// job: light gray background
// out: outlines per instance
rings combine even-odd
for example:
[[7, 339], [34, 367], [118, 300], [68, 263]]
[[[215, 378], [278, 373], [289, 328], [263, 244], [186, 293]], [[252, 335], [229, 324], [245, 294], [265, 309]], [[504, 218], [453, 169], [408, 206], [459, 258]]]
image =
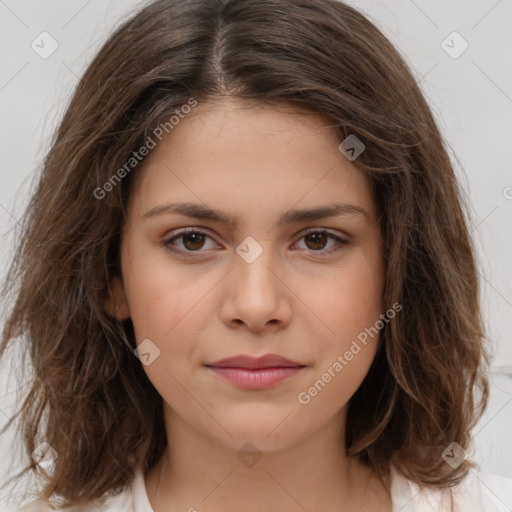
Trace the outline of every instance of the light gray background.
[[[412, 67], [432, 108], [453, 155], [452, 159], [472, 204], [472, 229], [479, 251], [483, 306], [488, 328], [488, 341], [494, 353], [491, 403], [484, 417], [474, 431], [476, 451], [473, 455], [486, 471], [512, 477], [512, 443], [510, 439], [512, 416], [512, 283], [508, 261], [512, 252], [512, 154], [510, 137], [512, 130], [512, 2], [508, 0], [429, 0], [351, 0], [351, 4], [366, 14], [388, 36]], [[69, 100], [70, 95], [84, 70], [115, 25], [140, 5], [140, 1], [58, 0], [0, 0], [0, 236], [0, 268], [3, 275], [10, 257], [16, 224], [25, 206], [36, 167], [48, 148], [48, 141]], [[0, 422], [10, 417], [18, 385], [10, 375], [9, 364], [17, 365], [14, 353], [0, 368]], [[0, 437], [0, 483], [18, 467], [19, 449], [15, 450], [12, 433]], [[58, 49], [47, 59], [41, 58], [30, 46], [46, 30], [58, 43]], [[470, 46], [457, 58], [452, 58], [442, 46], [453, 46], [452, 52], [460, 50], [462, 41], [456, 36], [448, 36], [456, 30]]]

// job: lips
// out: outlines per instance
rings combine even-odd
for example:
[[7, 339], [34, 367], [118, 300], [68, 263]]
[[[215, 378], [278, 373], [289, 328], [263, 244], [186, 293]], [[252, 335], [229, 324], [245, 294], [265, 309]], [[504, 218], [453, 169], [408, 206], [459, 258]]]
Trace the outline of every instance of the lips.
[[268, 389], [288, 380], [300, 373], [305, 366], [299, 363], [275, 354], [267, 354], [257, 358], [245, 355], [240, 355], [220, 360], [205, 366], [224, 381], [239, 389], [255, 391]]
[[257, 358], [246, 355], [239, 355], [223, 359], [212, 363], [206, 364], [206, 366], [216, 368], [238, 368], [250, 370], [255, 370], [269, 368], [301, 368], [305, 366], [299, 363], [275, 354], [267, 354]]

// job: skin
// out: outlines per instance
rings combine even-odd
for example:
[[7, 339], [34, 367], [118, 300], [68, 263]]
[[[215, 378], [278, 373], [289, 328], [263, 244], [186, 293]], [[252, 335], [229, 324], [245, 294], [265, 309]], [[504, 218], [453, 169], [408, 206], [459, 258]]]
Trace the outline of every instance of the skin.
[[[371, 470], [343, 451], [347, 403], [362, 382], [375, 355], [378, 340], [376, 336], [307, 404], [300, 404], [297, 394], [308, 390], [366, 328], [375, 324], [383, 312], [384, 261], [378, 215], [367, 177], [338, 150], [339, 137], [321, 116], [299, 112], [286, 103], [272, 108], [229, 98], [198, 105], [151, 151], [134, 183], [121, 243], [122, 282], [116, 278], [109, 306], [119, 319], [132, 318], [137, 344], [148, 338], [161, 352], [144, 370], [163, 399], [168, 448], [161, 460], [145, 475], [146, 489], [154, 511], [257, 512], [349, 511], [392, 511], [389, 493]], [[290, 379], [266, 390], [239, 390], [203, 365], [238, 353], [258, 356], [273, 352], [307, 366]], [[185, 200], [218, 209], [239, 218], [236, 226], [169, 213], [143, 216], [160, 204]], [[365, 213], [348, 213], [338, 216], [280, 226], [276, 222], [284, 211], [322, 206], [335, 202], [346, 203], [364, 209]], [[251, 264], [238, 255], [235, 249], [250, 235], [264, 250]], [[165, 244], [180, 228], [194, 227], [209, 236], [175, 239], [172, 246], [183, 253], [174, 253]], [[249, 468], [236, 456], [248, 441], [256, 447], [261, 458]], [[307, 228], [325, 229], [349, 242], [342, 245], [328, 237], [323, 239], [302, 233]]]

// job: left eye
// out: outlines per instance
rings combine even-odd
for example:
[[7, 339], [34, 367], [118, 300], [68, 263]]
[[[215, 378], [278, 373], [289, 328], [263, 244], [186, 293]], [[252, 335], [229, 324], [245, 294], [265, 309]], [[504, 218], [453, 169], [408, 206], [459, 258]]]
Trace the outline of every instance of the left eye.
[[176, 250], [173, 243], [176, 240], [182, 239], [182, 243], [185, 247], [185, 249], [178, 249], [178, 251], [193, 252], [197, 252], [204, 244], [204, 240], [207, 238], [212, 238], [208, 235], [200, 231], [189, 229], [191, 230], [183, 230], [179, 232], [174, 236], [168, 240], [164, 242], [166, 246], [173, 250]]
[[[311, 229], [301, 235], [300, 239], [305, 239], [307, 245], [306, 250], [310, 250], [314, 252], [321, 252], [328, 254], [341, 250], [344, 245], [348, 244], [348, 241], [324, 229]], [[201, 252], [206, 252], [201, 250], [204, 246], [206, 238], [212, 240], [208, 234], [193, 228], [179, 231], [172, 237], [164, 242], [164, 245], [174, 252], [188, 253]], [[325, 246], [329, 240], [334, 241], [334, 247], [325, 250]], [[175, 241], [181, 240], [181, 248], [176, 247]]]
[[[302, 235], [301, 239], [309, 240], [309, 247], [305, 247], [315, 252], [322, 252], [326, 254], [334, 253], [340, 251], [343, 247], [349, 243], [346, 239], [340, 237], [331, 232], [324, 229], [310, 229]], [[329, 239], [334, 242], [334, 246], [324, 251], [324, 247]], [[307, 241], [305, 245], [308, 245]]]

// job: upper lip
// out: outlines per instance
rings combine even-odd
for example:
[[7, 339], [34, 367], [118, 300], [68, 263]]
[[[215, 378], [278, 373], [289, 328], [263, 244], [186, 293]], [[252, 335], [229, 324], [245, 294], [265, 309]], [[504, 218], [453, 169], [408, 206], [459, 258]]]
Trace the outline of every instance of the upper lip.
[[282, 367], [303, 367], [304, 365], [288, 359], [276, 354], [266, 354], [260, 357], [254, 357], [246, 355], [239, 355], [223, 359], [206, 365], [212, 367], [242, 368], [247, 369], [256, 369]]

